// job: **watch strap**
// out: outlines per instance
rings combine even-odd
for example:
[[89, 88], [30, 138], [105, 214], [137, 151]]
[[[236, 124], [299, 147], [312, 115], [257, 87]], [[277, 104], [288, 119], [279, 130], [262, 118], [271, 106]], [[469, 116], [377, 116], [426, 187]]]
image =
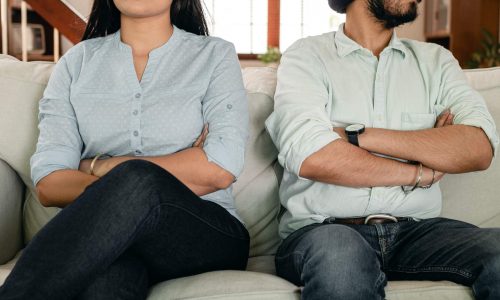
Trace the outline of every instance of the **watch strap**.
[[347, 133], [347, 135], [349, 143], [358, 147], [359, 147], [358, 135], [360, 135], [357, 132], [355, 133]]

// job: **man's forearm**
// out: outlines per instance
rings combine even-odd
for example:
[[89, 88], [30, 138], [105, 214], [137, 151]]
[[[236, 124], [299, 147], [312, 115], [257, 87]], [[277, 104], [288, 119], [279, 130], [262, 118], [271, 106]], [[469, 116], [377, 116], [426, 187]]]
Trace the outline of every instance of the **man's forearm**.
[[430, 168], [446, 173], [462, 173], [483, 170], [488, 168], [491, 162], [493, 153], [488, 138], [482, 129], [474, 127], [462, 125], [453, 125], [443, 127], [417, 131], [401, 131], [372, 128], [368, 128], [364, 133], [359, 136], [359, 146], [371, 152], [412, 161], [418, 161]]
[[215, 164], [208, 161], [207, 157], [202, 149], [197, 147], [193, 147], [173, 154], [154, 157], [115, 157], [108, 159], [98, 161], [95, 168], [96, 174], [102, 176], [121, 163], [133, 159], [140, 159], [150, 161], [167, 170], [187, 186], [195, 193], [200, 196], [208, 194], [228, 187], [234, 181], [234, 177], [227, 171]]
[[[302, 164], [300, 172], [300, 176], [311, 180], [343, 186], [359, 188], [368, 187], [414, 185], [416, 181], [418, 170], [416, 166], [384, 158], [378, 157], [358, 147], [353, 146], [346, 142], [339, 139], [329, 144], [306, 159]], [[425, 176], [422, 180], [422, 185], [429, 184], [432, 179], [432, 174], [426, 171]]]

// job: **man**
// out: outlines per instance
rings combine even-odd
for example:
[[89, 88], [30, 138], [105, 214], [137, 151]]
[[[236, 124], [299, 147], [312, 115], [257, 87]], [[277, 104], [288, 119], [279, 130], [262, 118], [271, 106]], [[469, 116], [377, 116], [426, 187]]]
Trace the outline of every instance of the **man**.
[[461, 173], [488, 169], [499, 142], [496, 128], [481, 96], [469, 86], [457, 62], [448, 51], [437, 45], [398, 39], [393, 28], [416, 19], [419, 0], [329, 0], [330, 6], [337, 11], [347, 13], [346, 23], [336, 32], [299, 40], [284, 53], [279, 70], [274, 112], [265, 123], [279, 151], [279, 159], [285, 170], [280, 192], [281, 202], [287, 210], [280, 220], [280, 233], [284, 240], [276, 256], [277, 274], [303, 287], [303, 299], [383, 299], [386, 280], [448, 280], [470, 286], [478, 299], [500, 299], [500, 229], [481, 229], [463, 222], [440, 218], [441, 196], [438, 181], [447, 173]]

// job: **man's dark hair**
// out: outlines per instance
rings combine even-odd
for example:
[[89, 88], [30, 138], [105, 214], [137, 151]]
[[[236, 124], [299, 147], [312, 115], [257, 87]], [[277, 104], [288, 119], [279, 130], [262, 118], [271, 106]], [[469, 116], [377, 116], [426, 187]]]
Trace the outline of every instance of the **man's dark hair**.
[[330, 7], [334, 10], [340, 13], [345, 13], [347, 8], [349, 4], [350, 4], [355, 0], [328, 0], [329, 2]]

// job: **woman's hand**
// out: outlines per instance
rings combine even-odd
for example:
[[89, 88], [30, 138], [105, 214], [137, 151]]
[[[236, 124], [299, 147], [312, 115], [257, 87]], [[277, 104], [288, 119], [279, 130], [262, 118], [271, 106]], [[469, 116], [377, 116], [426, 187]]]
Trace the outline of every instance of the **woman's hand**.
[[93, 159], [83, 159], [85, 160], [81, 160], [79, 167], [79, 171], [90, 175], [90, 166]]
[[197, 140], [193, 143], [192, 147], [194, 147], [203, 148], [204, 144], [205, 141], [208, 134], [208, 124], [205, 124], [201, 134], [200, 135]]
[[92, 174], [91, 173], [91, 165], [94, 158], [89, 158], [91, 159], [87, 159], [81, 160], [79, 167], [79, 171], [83, 172], [87, 174], [95, 176], [100, 178], [100, 177], [104, 176], [108, 171], [109, 173], [109, 169], [106, 169], [106, 159], [98, 159], [95, 161]]

